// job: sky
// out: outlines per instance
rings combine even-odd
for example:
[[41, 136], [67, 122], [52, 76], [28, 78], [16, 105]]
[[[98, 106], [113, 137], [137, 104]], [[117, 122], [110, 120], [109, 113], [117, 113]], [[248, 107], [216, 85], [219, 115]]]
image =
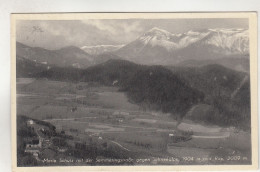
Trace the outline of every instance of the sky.
[[183, 33], [191, 30], [195, 30], [214, 28], [248, 28], [248, 19], [222, 19], [218, 18], [216, 19], [113, 19], [91, 20], [40, 20], [18, 20], [16, 26], [16, 40], [32, 47], [42, 47], [48, 49], [58, 49], [67, 46], [75, 46], [80, 47], [88, 45], [88, 46], [101, 45], [119, 45], [126, 44], [136, 39], [149, 30], [154, 27], [160, 28], [168, 31], [172, 33]]

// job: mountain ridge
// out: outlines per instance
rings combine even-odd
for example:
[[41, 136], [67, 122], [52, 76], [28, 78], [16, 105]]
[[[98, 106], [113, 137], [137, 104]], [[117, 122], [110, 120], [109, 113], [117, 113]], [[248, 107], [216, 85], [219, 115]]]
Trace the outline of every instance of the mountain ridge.
[[51, 65], [55, 65], [61, 67], [68, 67], [85, 68], [91, 65], [93, 65], [91, 56], [79, 48], [74, 46], [69, 46], [56, 50], [49, 50], [39, 47], [31, 47], [19, 42], [16, 42], [16, 52], [17, 56], [24, 57], [24, 58], [35, 62], [40, 63]]
[[176, 64], [182, 61], [192, 59], [200, 60], [205, 59], [214, 59], [232, 56], [244, 57], [247, 54], [249, 54], [249, 50], [248, 45], [249, 45], [248, 30], [246, 29], [206, 29], [199, 32], [197, 31], [190, 31], [180, 34], [173, 34], [167, 31], [157, 28], [153, 28], [136, 39], [118, 50], [114, 53], [128, 60], [143, 64], [159, 64], [164, 65], [169, 64]]
[[[221, 28], [213, 29], [193, 30], [183, 33], [174, 34], [162, 29], [156, 27], [149, 30], [133, 41], [125, 45], [107, 45], [85, 46], [80, 48], [73, 46], [64, 47], [57, 50], [49, 50], [39, 47], [31, 47], [17, 42], [17, 54], [22, 57], [41, 63], [60, 66], [61, 67], [67, 67], [71, 66], [77, 68], [84, 68], [104, 62], [110, 59], [125, 59], [139, 64], [150, 65], [182, 65], [188, 62], [194, 61], [195, 63], [200, 61], [204, 64], [210, 64], [214, 63], [221, 64], [232, 69], [244, 71], [249, 71], [249, 64], [243, 62], [245, 59], [249, 59], [248, 38], [248, 29], [227, 29]], [[238, 62], [240, 58], [243, 64], [238, 63], [232, 64], [232, 59]], [[91, 50], [90, 55], [84, 48], [89, 47]], [[104, 49], [105, 46], [114, 47], [111, 49]], [[224, 65], [224, 61], [228, 63], [228, 65]], [[94, 49], [92, 53], [92, 48]]]

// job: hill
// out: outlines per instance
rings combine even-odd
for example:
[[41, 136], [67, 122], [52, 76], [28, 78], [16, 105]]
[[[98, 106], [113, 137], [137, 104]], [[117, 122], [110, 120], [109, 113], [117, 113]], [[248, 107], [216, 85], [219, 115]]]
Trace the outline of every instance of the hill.
[[99, 54], [94, 56], [94, 60], [93, 60], [95, 64], [95, 65], [106, 62], [106, 61], [115, 59], [119, 60], [121, 59], [122, 61], [122, 57], [120, 57], [112, 53], [101, 53], [103, 54]]
[[89, 68], [84, 71], [81, 78], [84, 81], [94, 81], [113, 86], [114, 85], [119, 86], [121, 90], [126, 92], [130, 100], [146, 108], [172, 113], [174, 118], [183, 118], [192, 107], [197, 104], [207, 104], [211, 106], [202, 120], [199, 113], [186, 117], [194, 120], [198, 119], [209, 124], [215, 124], [223, 126], [229, 126], [231, 125], [245, 129], [250, 129], [250, 83], [248, 73], [240, 72], [233, 70], [217, 64], [191, 68], [187, 67], [174, 67], [169, 70], [162, 66], [154, 66], [138, 65], [128, 61], [120, 60], [110, 60], [105, 63], [95, 66]]
[[65, 47], [61, 49], [57, 50], [48, 50], [43, 48], [37, 47], [31, 47], [18, 42], [16, 42], [16, 55], [24, 58], [38, 63], [38, 64], [42, 64], [53, 65], [60, 67], [68, 67], [85, 68], [91, 65], [92, 65], [92, 57], [84, 51], [79, 48], [73, 46]]
[[160, 110], [164, 112], [169, 112], [175, 115], [175, 117], [184, 116], [187, 110], [193, 105], [203, 100], [203, 94], [185, 84], [181, 79], [176, 76], [169, 70], [160, 66], [147, 66], [135, 64], [131, 62], [123, 60], [110, 60], [106, 62], [95, 66], [93, 66], [83, 70], [75, 69], [53, 68], [47, 71], [41, 72], [35, 75], [35, 77], [43, 77], [58, 80], [62, 80], [94, 82], [98, 82], [105, 85], [116, 86], [120, 87], [120, 90], [126, 92], [131, 101], [153, 109]]
[[49, 66], [44, 64], [40, 64], [22, 57], [18, 56], [17, 55], [16, 62], [16, 76], [17, 78], [22, 77], [32, 77], [34, 74], [48, 70], [51, 67]]
[[239, 57], [235, 56], [237, 57], [222, 58], [209, 60], [186, 60], [179, 63], [174, 66], [187, 67], [200, 67], [212, 64], [218, 64], [230, 69], [237, 70], [235, 71], [240, 71], [249, 73], [250, 72], [249, 67], [249, 57], [245, 56], [246, 57]]
[[202, 91], [206, 94], [215, 95], [222, 95], [231, 96], [232, 92], [238, 87], [240, 82], [242, 81], [244, 77], [248, 76], [248, 74], [243, 72], [238, 72], [217, 64], [211, 64], [206, 66], [198, 67], [168, 67], [173, 73], [186, 80], [190, 86]]
[[[220, 65], [209, 65], [201, 67], [170, 67], [173, 73], [180, 77], [184, 79], [187, 84], [193, 88], [203, 92], [205, 96], [204, 103], [211, 106], [206, 110], [197, 110], [197, 112], [191, 113], [187, 117], [193, 120], [197, 120], [220, 125], [232, 125], [241, 128], [246, 129], [250, 129], [250, 121], [251, 117], [250, 112], [250, 82], [248, 73], [240, 72], [229, 69], [224, 67]], [[197, 109], [203, 109], [198, 107]]]

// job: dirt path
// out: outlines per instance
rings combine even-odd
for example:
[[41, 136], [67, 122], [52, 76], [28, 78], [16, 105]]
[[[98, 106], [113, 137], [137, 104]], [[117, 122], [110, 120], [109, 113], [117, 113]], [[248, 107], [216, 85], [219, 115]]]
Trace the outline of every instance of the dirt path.
[[79, 118], [63, 118], [57, 119], [59, 118], [51, 119], [46, 119], [42, 121], [45, 121], [49, 122], [52, 121], [73, 121], [79, 119], [95, 119], [98, 117], [83, 117]]
[[127, 151], [131, 151], [130, 150], [124, 147], [120, 144], [118, 142], [112, 141], [111, 142], [117, 145]]
[[223, 133], [223, 135], [216, 136], [212, 135], [213, 136], [203, 136], [193, 135], [192, 138], [206, 138], [213, 139], [222, 138], [226, 138], [230, 137], [230, 132], [225, 132], [227, 133]]

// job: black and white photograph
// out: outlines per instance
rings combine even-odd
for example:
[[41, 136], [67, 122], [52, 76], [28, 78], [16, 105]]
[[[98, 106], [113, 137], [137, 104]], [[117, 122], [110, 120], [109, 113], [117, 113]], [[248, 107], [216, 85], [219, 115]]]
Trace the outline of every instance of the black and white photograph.
[[256, 110], [252, 110], [252, 97], [258, 93], [252, 94], [252, 82], [258, 82], [252, 77], [252, 52], [256, 54], [250, 43], [254, 29], [250, 24], [251, 17], [240, 16], [237, 12], [237, 17], [225, 15], [211, 17], [206, 13], [198, 16], [176, 17], [156, 17], [159, 13], [136, 15], [116, 13], [112, 15], [122, 17], [90, 17], [96, 14], [79, 18], [28, 18], [15, 18], [13, 42], [14, 60], [13, 68], [15, 96], [15, 110], [13, 116], [16, 162], [14, 162], [17, 167], [45, 167], [68, 166], [78, 167], [93, 166], [185, 166], [234, 165], [251, 166], [255, 156], [253, 145], [252, 124], [257, 115]]

